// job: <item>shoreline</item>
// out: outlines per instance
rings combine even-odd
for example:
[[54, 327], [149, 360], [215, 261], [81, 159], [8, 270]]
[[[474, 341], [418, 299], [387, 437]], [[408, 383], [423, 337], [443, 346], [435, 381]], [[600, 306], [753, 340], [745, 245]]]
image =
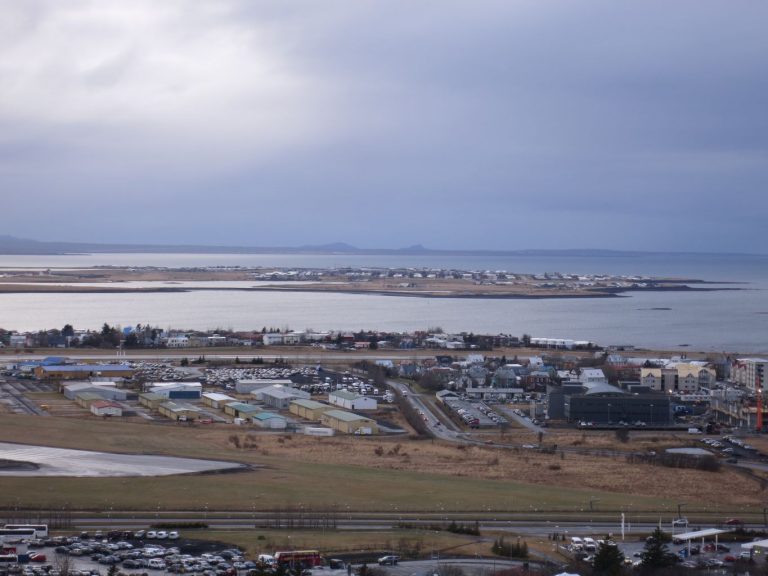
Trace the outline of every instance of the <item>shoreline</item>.
[[30, 285], [6, 284], [0, 283], [0, 294], [72, 294], [181, 293], [206, 291], [267, 292], [286, 292], [342, 294], [447, 299], [485, 299], [489, 300], [506, 299], [582, 299], [628, 297], [623, 294], [635, 292], [707, 292], [748, 290], [740, 287], [693, 287], [679, 284], [648, 287], [634, 287], [598, 288], [579, 292], [571, 291], [538, 293], [534, 292], [453, 292], [424, 290], [420, 292], [415, 292], [400, 290], [347, 288], [335, 285], [324, 289], [323, 285], [313, 287], [303, 286], [205, 287], [147, 287], [137, 288], [72, 286]]

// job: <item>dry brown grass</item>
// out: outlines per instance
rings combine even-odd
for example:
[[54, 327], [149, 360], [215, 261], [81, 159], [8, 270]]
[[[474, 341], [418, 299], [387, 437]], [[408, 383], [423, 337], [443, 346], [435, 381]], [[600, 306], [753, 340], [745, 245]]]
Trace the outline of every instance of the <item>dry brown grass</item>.
[[[6, 441], [131, 453], [139, 452], [230, 460], [270, 467], [277, 476], [296, 467], [322, 466], [338, 469], [379, 471], [385, 476], [428, 474], [432, 477], [450, 477], [481, 481], [497, 481], [570, 490], [593, 490], [663, 499], [681, 499], [692, 502], [717, 501], [734, 505], [760, 503], [764, 495], [758, 483], [727, 469], [714, 473], [630, 464], [622, 457], [613, 458], [567, 454], [543, 454], [530, 450], [512, 450], [486, 446], [463, 446], [430, 441], [413, 441], [408, 439], [343, 437], [320, 438], [297, 435], [259, 434], [256, 430], [233, 426], [202, 426], [137, 424], [114, 420], [110, 421], [11, 416], [0, 419], [0, 439]], [[236, 434], [247, 448], [237, 448], [229, 438]]]
[[418, 530], [358, 531], [351, 538], [349, 532], [339, 531], [304, 530], [300, 531], [276, 530], [250, 530], [246, 531], [204, 531], [194, 533], [193, 537], [201, 539], [222, 540], [242, 548], [252, 557], [262, 553], [272, 554], [275, 550], [286, 549], [318, 549], [325, 555], [368, 552], [380, 554], [386, 552], [390, 552], [408, 556], [416, 551], [426, 552], [437, 551], [457, 554], [486, 556], [490, 554], [491, 543], [478, 537], [457, 535], [445, 532]]

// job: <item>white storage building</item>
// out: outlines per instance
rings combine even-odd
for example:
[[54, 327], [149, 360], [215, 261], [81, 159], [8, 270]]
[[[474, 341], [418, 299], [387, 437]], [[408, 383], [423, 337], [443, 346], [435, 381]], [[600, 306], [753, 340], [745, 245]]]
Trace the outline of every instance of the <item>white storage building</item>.
[[200, 399], [202, 392], [202, 385], [198, 382], [170, 382], [166, 383], [152, 383], [147, 386], [147, 391], [172, 399]]
[[271, 412], [261, 412], [252, 416], [252, 420], [255, 425], [262, 428], [273, 429], [285, 429], [287, 426], [287, 421], [285, 417]]
[[329, 403], [349, 410], [377, 410], [377, 400], [374, 398], [343, 390], [329, 393]]
[[263, 402], [265, 406], [279, 410], [284, 410], [288, 409], [291, 401], [298, 399], [308, 399], [312, 396], [307, 392], [287, 386], [281, 385], [276, 385], [266, 388], [255, 390], [250, 393], [255, 396], [257, 400]]
[[80, 393], [88, 393], [96, 395], [106, 400], [114, 400], [123, 401], [127, 399], [128, 391], [124, 389], [117, 388], [114, 382], [108, 382], [96, 383], [87, 381], [85, 382], [73, 382], [62, 386], [64, 397], [73, 401]]
[[289, 379], [246, 379], [237, 381], [235, 387], [236, 393], [245, 394], [264, 388], [276, 385], [291, 386], [293, 382]]

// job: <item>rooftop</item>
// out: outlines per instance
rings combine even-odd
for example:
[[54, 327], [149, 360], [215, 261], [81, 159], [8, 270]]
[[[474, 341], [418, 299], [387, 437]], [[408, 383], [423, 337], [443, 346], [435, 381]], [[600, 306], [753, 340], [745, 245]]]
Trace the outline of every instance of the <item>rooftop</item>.
[[337, 420], [348, 422], [362, 421], [371, 421], [371, 419], [360, 415], [349, 412], [338, 410], [330, 410], [325, 412], [325, 416], [333, 418]]
[[328, 405], [317, 401], [305, 399], [296, 399], [290, 404], [294, 404], [304, 408], [311, 409], [311, 410], [323, 408], [327, 408]]

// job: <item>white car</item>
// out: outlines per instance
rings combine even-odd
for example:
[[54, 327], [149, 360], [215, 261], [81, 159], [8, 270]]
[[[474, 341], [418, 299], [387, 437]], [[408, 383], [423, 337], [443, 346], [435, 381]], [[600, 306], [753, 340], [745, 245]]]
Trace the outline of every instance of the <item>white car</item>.
[[156, 535], [156, 538], [159, 539], [165, 539], [168, 537], [168, 533], [165, 531], [158, 531]]
[[172, 531], [168, 533], [168, 539], [173, 540], [179, 539], [179, 533], [176, 531]]
[[684, 527], [688, 526], [688, 522], [687, 518], [678, 518], [673, 520], [672, 525], [672, 526], [677, 527]]
[[157, 537], [157, 532], [155, 531], [150, 531], [146, 532], [146, 538], [149, 539], [156, 539]]

